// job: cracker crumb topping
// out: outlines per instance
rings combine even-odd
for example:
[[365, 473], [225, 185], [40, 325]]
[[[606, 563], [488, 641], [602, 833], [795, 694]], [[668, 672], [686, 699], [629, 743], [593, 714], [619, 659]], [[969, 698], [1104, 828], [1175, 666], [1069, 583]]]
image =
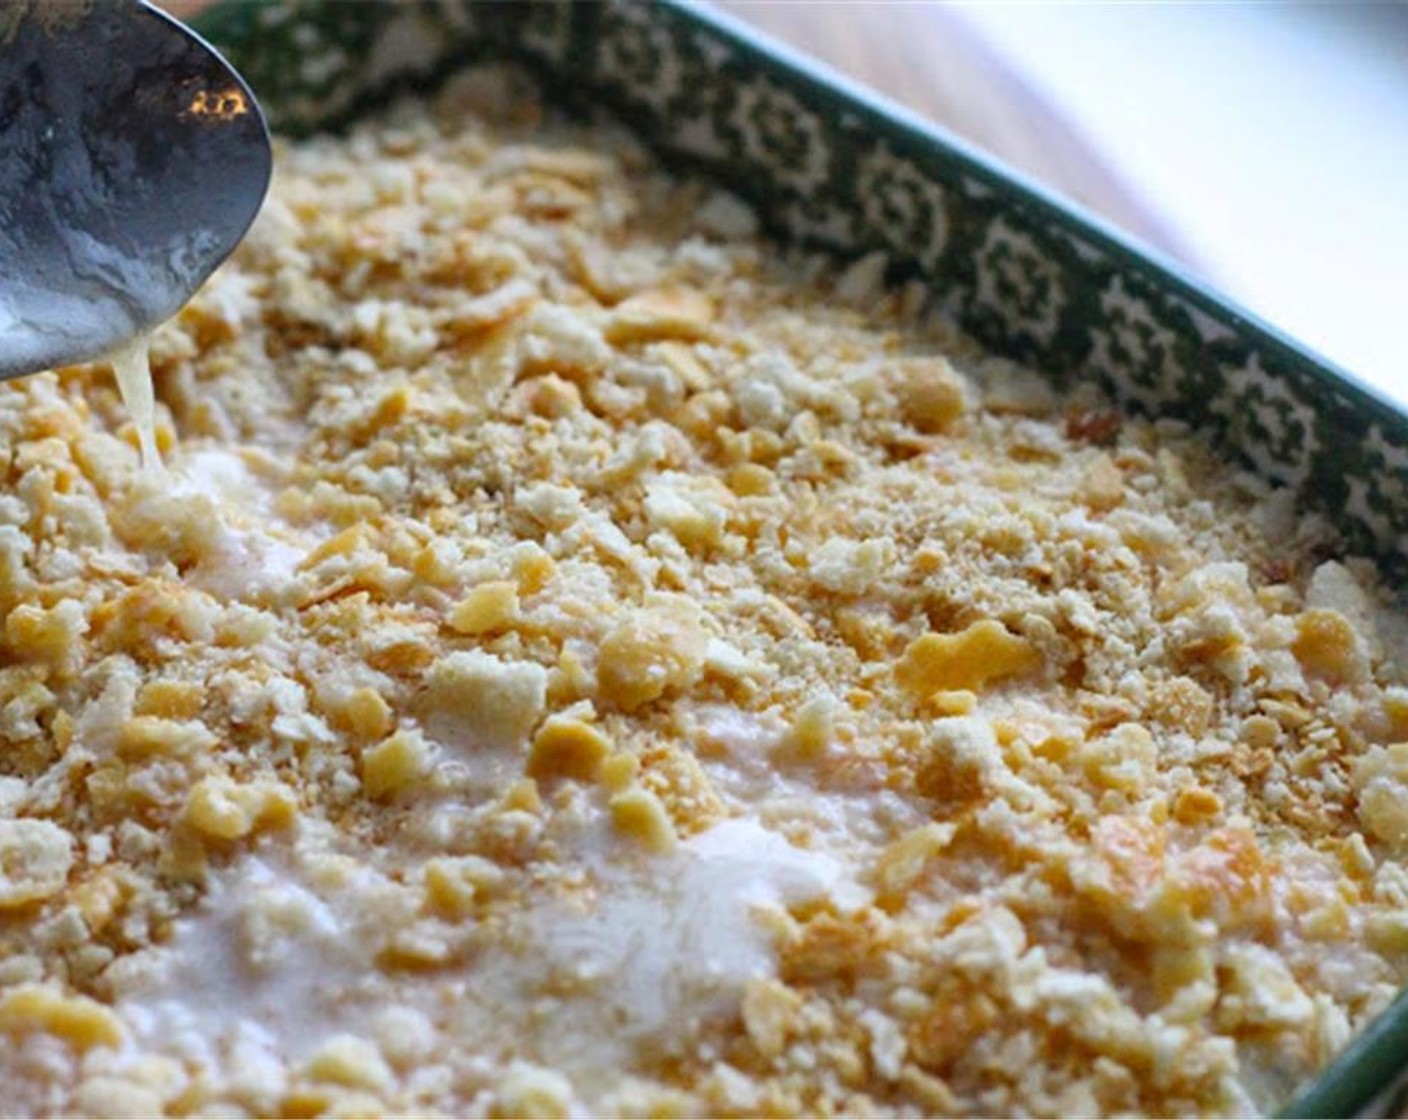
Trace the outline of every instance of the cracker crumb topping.
[[761, 241], [752, 210], [729, 194], [664, 173], [617, 127], [556, 121], [518, 75], [476, 71], [341, 136], [280, 145], [271, 199], [244, 245], [151, 345], [165, 475], [146, 473], [104, 367], [76, 367], [0, 386], [0, 1035], [8, 1108], [117, 1115], [1240, 1114], [1272, 1111], [1390, 1001], [1408, 973], [1408, 690], [1401, 672], [1404, 626], [1365, 562], [1333, 559], [1328, 528], [1217, 458], [1176, 422], [1124, 418], [1085, 386], [1064, 394], [954, 332], [916, 290], [885, 291], [883, 257], [840, 269]]

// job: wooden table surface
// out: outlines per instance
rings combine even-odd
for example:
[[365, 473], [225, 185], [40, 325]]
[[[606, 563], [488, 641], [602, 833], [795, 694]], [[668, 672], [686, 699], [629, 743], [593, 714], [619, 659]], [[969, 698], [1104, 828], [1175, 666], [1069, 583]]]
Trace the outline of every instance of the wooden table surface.
[[848, 0], [814, 3], [791, 0], [714, 0], [723, 11], [811, 55], [936, 122], [1175, 258], [1192, 264], [1190, 255], [1167, 224], [1127, 185], [1076, 127], [1016, 74], [954, 8], [931, 0]]

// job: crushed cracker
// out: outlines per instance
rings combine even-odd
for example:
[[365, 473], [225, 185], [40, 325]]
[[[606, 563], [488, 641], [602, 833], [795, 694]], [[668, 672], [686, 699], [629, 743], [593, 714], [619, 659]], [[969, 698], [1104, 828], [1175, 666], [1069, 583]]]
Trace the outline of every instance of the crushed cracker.
[[1272, 1111], [1386, 1005], [1408, 973], [1408, 698], [1399, 664], [1403, 628], [1365, 564], [1327, 559], [1330, 534], [1311, 516], [1288, 522], [1284, 496], [1227, 468], [1178, 425], [1122, 417], [1086, 388], [1063, 396], [880, 286], [883, 257], [842, 269], [779, 255], [741, 200], [667, 175], [616, 128], [554, 123], [517, 76], [479, 72], [338, 137], [281, 145], [271, 199], [243, 247], [151, 346], [168, 476], [145, 474], [103, 370], [83, 366], [0, 386], [0, 634], [0, 1079], [12, 1110], [120, 1115], [1239, 1114]]

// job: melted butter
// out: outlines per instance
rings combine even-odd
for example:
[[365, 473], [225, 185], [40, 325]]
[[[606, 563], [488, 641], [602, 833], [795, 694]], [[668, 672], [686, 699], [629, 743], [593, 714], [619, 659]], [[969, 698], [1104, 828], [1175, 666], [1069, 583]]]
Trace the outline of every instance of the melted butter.
[[122, 399], [137, 429], [143, 464], [148, 469], [159, 468], [162, 464], [155, 437], [155, 417], [154, 394], [149, 357], [150, 334], [142, 334], [120, 349], [113, 352], [110, 359]]

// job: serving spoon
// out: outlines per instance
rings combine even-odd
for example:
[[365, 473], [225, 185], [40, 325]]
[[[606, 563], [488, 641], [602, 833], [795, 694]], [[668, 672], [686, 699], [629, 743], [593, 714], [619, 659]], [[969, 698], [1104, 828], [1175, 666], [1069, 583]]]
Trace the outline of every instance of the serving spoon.
[[198, 35], [142, 0], [5, 0], [0, 5], [0, 380], [104, 356], [172, 317], [241, 240], [261, 205], [271, 174], [272, 154], [264, 118], [250, 91], [233, 69]]

